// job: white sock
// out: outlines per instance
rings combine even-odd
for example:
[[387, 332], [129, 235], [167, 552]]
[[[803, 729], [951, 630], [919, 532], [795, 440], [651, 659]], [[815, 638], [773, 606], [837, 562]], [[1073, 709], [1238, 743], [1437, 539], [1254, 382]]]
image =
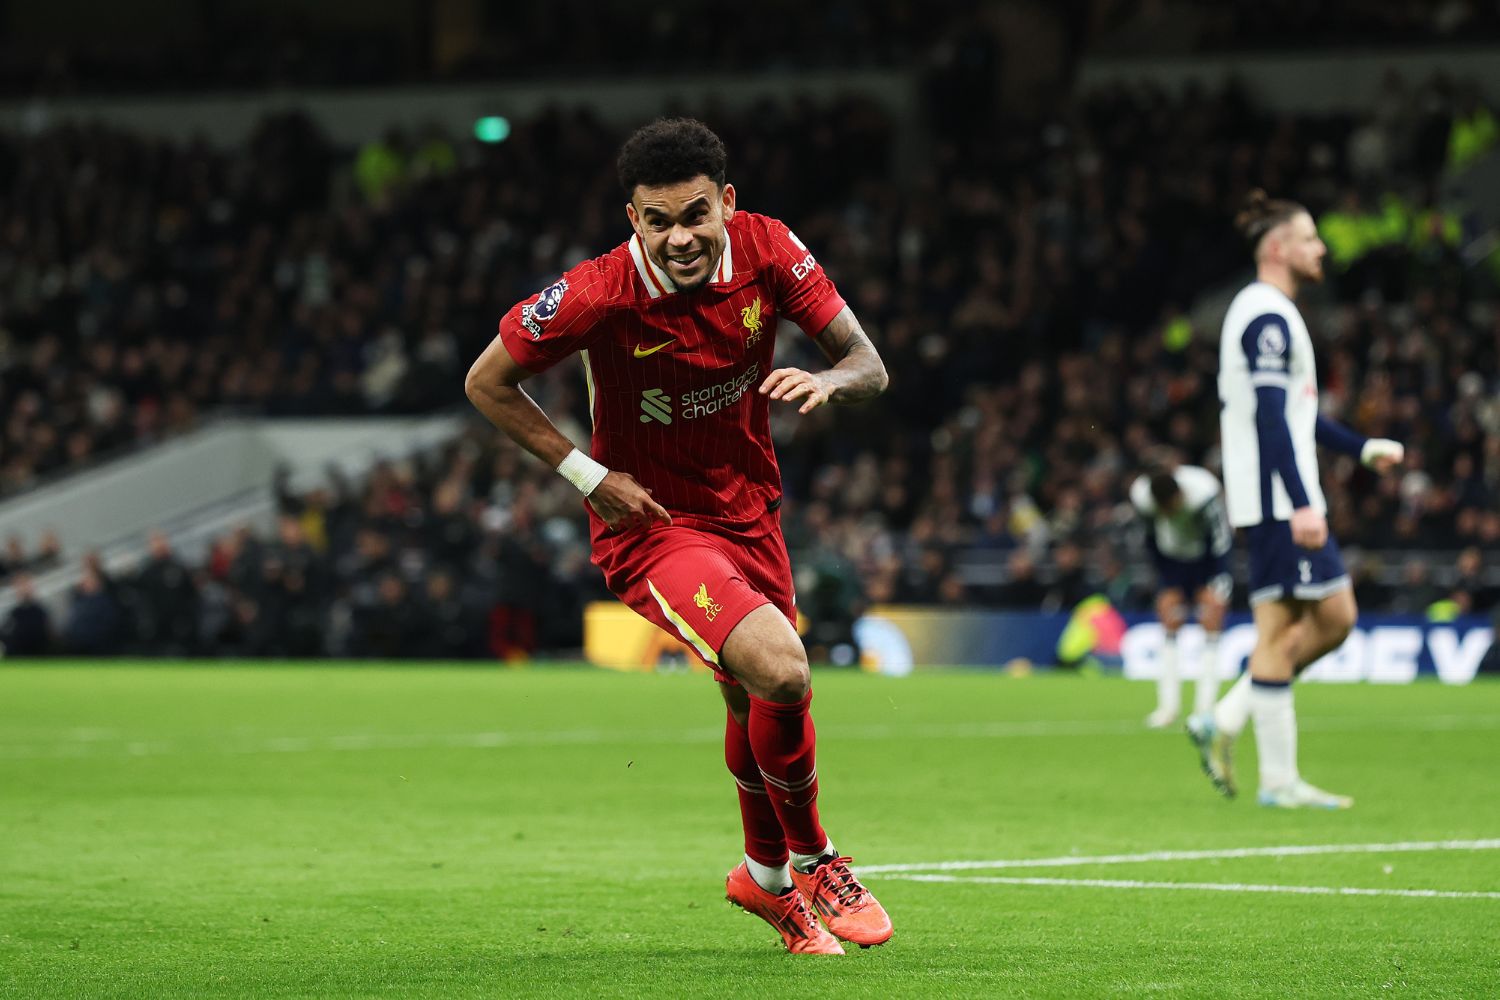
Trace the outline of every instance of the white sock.
[[745, 862], [750, 875], [759, 886], [769, 892], [779, 894], [790, 888], [792, 884], [787, 863], [776, 866], [763, 865], [746, 855]]
[[1195, 691], [1195, 714], [1204, 715], [1213, 712], [1218, 692], [1218, 655], [1219, 633], [1205, 633], [1200, 672]]
[[836, 853], [830, 840], [819, 853], [810, 855], [790, 852], [790, 862], [799, 872], [808, 873], [814, 869], [819, 859]]
[[1254, 719], [1256, 744], [1259, 758], [1260, 787], [1264, 790], [1280, 788], [1298, 780], [1296, 719], [1291, 684], [1254, 683], [1251, 688], [1251, 711]]
[[1176, 714], [1180, 708], [1180, 684], [1178, 672], [1178, 642], [1175, 634], [1167, 634], [1164, 639], [1157, 682], [1157, 710]]
[[1242, 732], [1250, 713], [1250, 697], [1251, 677], [1247, 669], [1229, 689], [1214, 709], [1214, 718], [1217, 729], [1233, 738]]

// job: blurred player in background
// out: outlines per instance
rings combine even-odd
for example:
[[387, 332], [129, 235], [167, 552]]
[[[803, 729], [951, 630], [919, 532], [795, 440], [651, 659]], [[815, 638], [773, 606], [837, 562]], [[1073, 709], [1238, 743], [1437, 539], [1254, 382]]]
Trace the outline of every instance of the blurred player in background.
[[[725, 755], [738, 789], [746, 855], [725, 880], [728, 899], [773, 924], [792, 953], [844, 954], [838, 938], [865, 945], [883, 943], [893, 933], [888, 917], [831, 844], [820, 823], [809, 666], [796, 631], [792, 575], [780, 525], [781, 484], [768, 423], [772, 400], [794, 403], [803, 415], [826, 403], [860, 402], [881, 393], [888, 379], [878, 353], [812, 254], [780, 221], [737, 210], [735, 188], [725, 182], [726, 154], [719, 137], [698, 121], [671, 118], [638, 129], [619, 152], [618, 167], [633, 237], [604, 256], [580, 264], [542, 292], [512, 308], [469, 373], [465, 391], [490, 421], [573, 484], [588, 499], [593, 557], [613, 593], [657, 626], [690, 646], [713, 672], [727, 707]], [[582, 357], [593, 423], [591, 455], [574, 448], [519, 384], [576, 352]], [[812, 335], [833, 366], [819, 373], [772, 366], [777, 323], [785, 318]]]
[[1189, 600], [1194, 601], [1199, 622], [1205, 633], [1196, 688], [1194, 714], [1211, 713], [1217, 697], [1219, 640], [1233, 584], [1228, 562], [1232, 536], [1224, 510], [1220, 482], [1208, 470], [1191, 465], [1163, 466], [1136, 479], [1129, 492], [1133, 508], [1148, 522], [1147, 544], [1153, 556], [1158, 582], [1156, 611], [1165, 633], [1157, 685], [1157, 705], [1145, 722], [1150, 728], [1164, 728], [1175, 723], [1181, 707], [1178, 632], [1189, 616]]
[[1302, 669], [1343, 643], [1357, 617], [1351, 582], [1326, 522], [1326, 505], [1319, 481], [1317, 444], [1357, 457], [1382, 474], [1401, 462], [1404, 447], [1388, 439], [1369, 439], [1320, 414], [1314, 347], [1294, 299], [1301, 284], [1321, 282], [1325, 247], [1308, 212], [1296, 202], [1270, 199], [1260, 190], [1252, 193], [1235, 224], [1254, 249], [1258, 279], [1240, 291], [1230, 305], [1222, 331], [1219, 383], [1223, 463], [1228, 514], [1233, 526], [1246, 528], [1250, 565], [1250, 602], [1258, 635], [1247, 672], [1219, 702], [1212, 716], [1191, 718], [1188, 726], [1207, 773], [1224, 795], [1235, 794], [1231, 747], [1249, 717], [1254, 718], [1259, 762], [1259, 802], [1272, 807], [1349, 808], [1353, 799], [1316, 788], [1301, 778], [1297, 760], [1297, 731], [1291, 682]]

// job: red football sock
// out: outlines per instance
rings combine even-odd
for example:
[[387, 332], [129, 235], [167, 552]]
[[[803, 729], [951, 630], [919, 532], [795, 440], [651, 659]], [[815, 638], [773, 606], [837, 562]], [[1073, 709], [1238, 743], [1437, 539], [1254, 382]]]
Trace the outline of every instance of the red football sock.
[[817, 805], [818, 786], [815, 759], [815, 730], [809, 710], [811, 695], [810, 691], [805, 698], [794, 704], [774, 703], [750, 695], [749, 736], [754, 755], [790, 850], [800, 854], [819, 854], [828, 841], [819, 821]]
[[745, 852], [748, 857], [763, 865], [775, 867], [788, 862], [788, 850], [780, 821], [769, 797], [754, 755], [747, 730], [738, 723], [732, 713], [726, 712], [725, 747], [725, 761], [737, 785], [745, 842]]

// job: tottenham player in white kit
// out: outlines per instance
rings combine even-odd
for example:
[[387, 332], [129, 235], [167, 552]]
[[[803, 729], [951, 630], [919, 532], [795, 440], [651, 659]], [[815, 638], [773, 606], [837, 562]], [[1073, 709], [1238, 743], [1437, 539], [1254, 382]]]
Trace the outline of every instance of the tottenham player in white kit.
[[1157, 706], [1145, 721], [1150, 728], [1165, 728], [1175, 722], [1182, 705], [1177, 635], [1189, 614], [1189, 600], [1195, 601], [1198, 620], [1205, 633], [1194, 703], [1197, 716], [1212, 712], [1218, 692], [1218, 644], [1233, 583], [1228, 563], [1231, 537], [1218, 479], [1206, 469], [1184, 464], [1173, 469], [1163, 468], [1137, 478], [1130, 488], [1130, 501], [1140, 516], [1148, 521], [1147, 541], [1157, 572], [1156, 612], [1165, 632], [1157, 682]]
[[1316, 455], [1317, 444], [1358, 457], [1365, 465], [1384, 473], [1403, 460], [1403, 446], [1387, 439], [1369, 439], [1321, 415], [1313, 345], [1294, 300], [1300, 284], [1321, 282], [1325, 247], [1308, 212], [1295, 202], [1270, 199], [1257, 189], [1235, 222], [1254, 249], [1258, 279], [1240, 291], [1231, 304], [1223, 325], [1219, 379], [1223, 463], [1228, 514], [1233, 527], [1246, 529], [1250, 565], [1249, 596], [1258, 636], [1247, 671], [1218, 704], [1212, 716], [1189, 719], [1189, 728], [1206, 772], [1223, 794], [1235, 794], [1231, 747], [1249, 715], [1254, 720], [1260, 768], [1259, 802], [1272, 807], [1349, 808], [1353, 799], [1316, 788], [1301, 778], [1297, 762], [1297, 734], [1291, 682], [1302, 669], [1343, 643], [1356, 620], [1357, 608], [1336, 542], [1329, 535]]

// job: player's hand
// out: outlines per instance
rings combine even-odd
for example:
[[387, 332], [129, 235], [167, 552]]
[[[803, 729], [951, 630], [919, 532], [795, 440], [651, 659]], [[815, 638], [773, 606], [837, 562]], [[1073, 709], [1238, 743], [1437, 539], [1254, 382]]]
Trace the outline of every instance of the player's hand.
[[834, 386], [826, 377], [794, 368], [784, 368], [772, 371], [759, 387], [759, 392], [775, 400], [794, 401], [798, 399], [805, 399], [798, 411], [801, 415], [805, 414], [830, 401], [834, 393]]
[[656, 521], [671, 525], [671, 518], [667, 511], [652, 499], [652, 491], [642, 486], [629, 474], [611, 470], [587, 498], [588, 503], [613, 532], [648, 527]]
[[1404, 446], [1397, 441], [1381, 438], [1370, 438], [1364, 445], [1360, 457], [1362, 464], [1381, 474], [1386, 474], [1404, 461]]
[[1302, 507], [1293, 511], [1290, 522], [1290, 529], [1294, 543], [1303, 549], [1318, 550], [1326, 544], [1328, 537], [1328, 530], [1325, 516], [1312, 507]]

